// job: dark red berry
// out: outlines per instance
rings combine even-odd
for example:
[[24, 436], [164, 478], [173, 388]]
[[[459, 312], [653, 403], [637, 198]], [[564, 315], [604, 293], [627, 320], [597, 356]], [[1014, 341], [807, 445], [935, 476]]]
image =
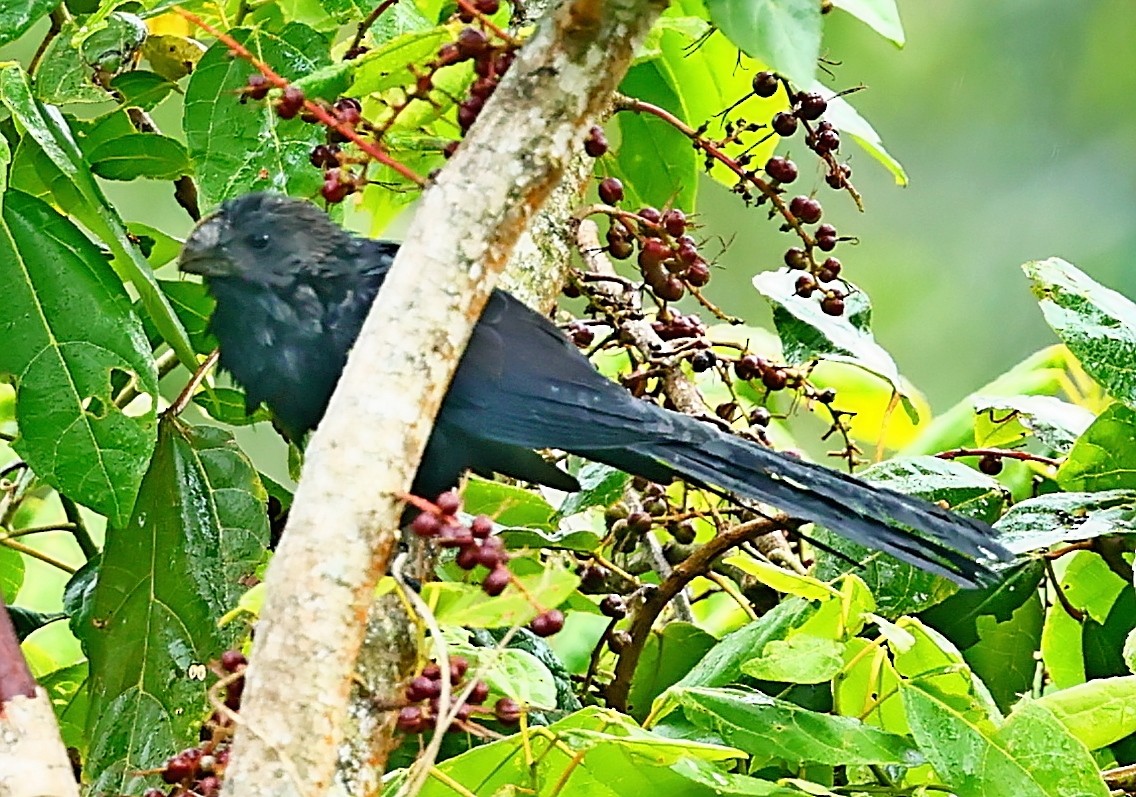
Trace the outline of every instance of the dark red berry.
[[533, 633], [541, 637], [546, 637], [551, 636], [559, 632], [563, 627], [565, 618], [562, 612], [557, 609], [551, 609], [537, 615], [531, 622], [529, 626]]
[[342, 179], [338, 170], [329, 170], [325, 175], [325, 179], [321, 189], [321, 195], [328, 203], [335, 204], [342, 202], [353, 190], [351, 182]]
[[784, 370], [777, 368], [770, 368], [763, 371], [761, 375], [763, 385], [768, 389], [772, 391], [777, 391], [782, 389], [786, 386], [788, 379], [788, 375]]
[[397, 724], [398, 729], [407, 733], [420, 733], [428, 727], [428, 724], [425, 713], [420, 706], [406, 706], [399, 710]]
[[752, 380], [761, 373], [764, 363], [757, 355], [747, 354], [735, 362], [734, 367], [735, 374], [739, 379], [746, 380]]
[[816, 239], [816, 245], [821, 251], [828, 252], [833, 250], [837, 243], [837, 239], [834, 237], [824, 237], [818, 236]]
[[640, 267], [645, 268], [649, 268], [660, 264], [667, 259], [671, 257], [672, 253], [671, 247], [659, 238], [651, 238], [644, 242], [638, 260]]
[[690, 359], [691, 369], [697, 373], [705, 372], [710, 369], [715, 365], [717, 360], [716, 356], [712, 351], [706, 350], [697, 351]]
[[485, 34], [473, 27], [465, 27], [459, 32], [456, 43], [460, 54], [464, 58], [475, 58], [488, 50], [489, 44]]
[[247, 84], [244, 93], [246, 97], [256, 100], [261, 100], [265, 98], [272, 85], [264, 75], [258, 73], [254, 73], [248, 77]]
[[487, 698], [489, 691], [488, 685], [483, 681], [477, 681], [474, 685], [472, 690], [466, 700], [467, 704], [476, 705], [481, 705]]
[[460, 496], [455, 491], [448, 491], [441, 494], [436, 498], [435, 503], [441, 513], [445, 515], [453, 516], [461, 509], [462, 503]]
[[461, 681], [468, 669], [468, 660], [461, 656], [452, 656], [450, 659], [450, 678], [451, 684], [456, 684]]
[[418, 702], [436, 697], [440, 695], [440, 685], [438, 681], [427, 677], [424, 675], [420, 675], [413, 678], [407, 686], [405, 692], [406, 699], [411, 702]]
[[489, 572], [482, 581], [482, 590], [489, 596], [494, 597], [501, 594], [508, 585], [510, 580], [509, 570], [503, 565], [500, 564]]
[[613, 241], [609, 240], [608, 252], [614, 259], [621, 260], [625, 260], [631, 257], [634, 252], [634, 246], [630, 240], [624, 238], [620, 238]]
[[621, 595], [615, 594], [609, 594], [601, 600], [599, 608], [602, 614], [610, 618], [623, 618], [627, 613], [627, 608], [625, 599]]
[[752, 92], [759, 97], [768, 98], [773, 96], [778, 90], [780, 83], [775, 73], [768, 71], [761, 71], [756, 74], [752, 81]]
[[703, 262], [697, 262], [688, 267], [685, 276], [687, 283], [691, 286], [697, 288], [705, 286], [709, 281], [711, 275], [709, 265]]
[[606, 153], [608, 148], [608, 143], [603, 129], [598, 126], [592, 126], [589, 131], [584, 143], [584, 148], [586, 153], [591, 157], [596, 158], [600, 157]]
[[647, 512], [641, 511], [636, 511], [628, 515], [627, 519], [627, 525], [630, 530], [637, 534], [643, 534], [649, 532], [652, 527], [653, 523], [651, 516]]
[[467, 131], [476, 120], [484, 103], [479, 97], [470, 97], [458, 105], [457, 118], [459, 126], [463, 132]]
[[577, 347], [584, 348], [590, 345], [594, 340], [594, 332], [590, 326], [581, 321], [574, 321], [569, 325], [568, 332], [569, 336]]
[[229, 673], [234, 673], [248, 665], [247, 659], [241, 651], [233, 650], [227, 650], [220, 656], [220, 664], [222, 669]]
[[361, 119], [362, 106], [359, 100], [349, 97], [341, 97], [334, 105], [336, 116], [339, 120], [353, 127], [358, 124]]
[[685, 294], [685, 288], [681, 280], [675, 277], [669, 277], [660, 284], [653, 287], [655, 293], [658, 298], [668, 302], [679, 301]]
[[802, 92], [797, 95], [797, 103], [798, 107], [796, 113], [799, 118], [808, 121], [812, 121], [818, 119], [824, 113], [827, 108], [827, 102], [819, 93], [808, 93]]
[[304, 101], [304, 94], [300, 89], [294, 86], [288, 86], [283, 92], [281, 97], [277, 101], [275, 108], [278, 116], [283, 119], [290, 120], [297, 116], [303, 107]]
[[473, 519], [470, 525], [471, 532], [474, 537], [480, 539], [484, 539], [491, 534], [493, 527], [493, 523], [492, 519], [485, 515], [479, 515]]
[[1002, 458], [994, 454], [985, 454], [980, 459], [978, 463], [978, 468], [982, 473], [993, 476], [999, 474], [1003, 468], [1003, 463]]
[[829, 257], [821, 264], [821, 268], [818, 272], [818, 278], [825, 282], [831, 282], [839, 275], [842, 269], [842, 264], [840, 260], [834, 257]]
[[766, 427], [771, 422], [772, 416], [768, 409], [764, 407], [758, 407], [749, 415], [749, 420], [751, 424], [761, 427]]
[[773, 129], [780, 137], [787, 137], [791, 136], [796, 132], [798, 125], [798, 119], [792, 113], [780, 112], [773, 116], [771, 123]]
[[684, 212], [678, 209], [670, 209], [665, 212], [662, 217], [662, 223], [667, 232], [676, 238], [681, 236], [685, 233], [687, 221]]
[[505, 550], [504, 544], [499, 537], [489, 537], [482, 542], [476, 549], [478, 563], [491, 570], [495, 568], [500, 564], [507, 560], [508, 556]]
[[498, 721], [507, 724], [514, 724], [519, 721], [522, 711], [520, 705], [513, 698], [504, 697], [495, 702], [494, 713]]
[[794, 291], [796, 295], [805, 298], [810, 297], [817, 287], [815, 279], [809, 274], [803, 274], [797, 278]]
[[835, 130], [827, 130], [817, 133], [813, 142], [812, 147], [817, 153], [822, 155], [837, 151], [840, 145], [840, 138], [839, 133]]
[[798, 177], [798, 169], [794, 162], [786, 158], [779, 156], [774, 156], [769, 159], [765, 166], [765, 171], [772, 179], [782, 183], [791, 183]]
[[796, 247], [792, 247], [786, 251], [783, 258], [786, 265], [792, 269], [805, 269], [809, 266], [808, 256], [804, 250]]
[[495, 14], [500, 8], [499, 0], [474, 0], [473, 4], [479, 13], [488, 16]]
[[818, 226], [815, 233], [816, 237], [828, 237], [837, 238], [837, 229], [831, 224], [825, 223]]
[[851, 168], [845, 164], [841, 164], [838, 171], [830, 172], [826, 177], [826, 183], [831, 187], [835, 189], [840, 189], [844, 187], [851, 176], [852, 172]]
[[801, 195], [793, 198], [790, 203], [789, 208], [791, 213], [802, 223], [809, 224], [815, 223], [820, 220], [822, 213], [822, 206], [818, 201], [811, 197]]
[[474, 569], [479, 563], [479, 549], [473, 545], [461, 548], [455, 558], [455, 562], [461, 569], [469, 571]]
[[311, 152], [309, 158], [312, 165], [318, 168], [325, 168], [339, 166], [339, 147], [335, 145], [325, 145], [321, 144], [314, 147]]
[[824, 313], [836, 317], [843, 315], [845, 307], [843, 299], [839, 294], [831, 293], [825, 296], [821, 301], [821, 308]]
[[661, 224], [662, 214], [656, 208], [650, 207], [645, 207], [639, 210], [638, 215], [643, 220], [655, 225]]
[[442, 524], [436, 515], [430, 512], [422, 512], [411, 522], [411, 530], [418, 536], [424, 538], [432, 537], [438, 534], [442, 528]]
[[169, 784], [181, 783], [194, 776], [196, 769], [196, 760], [186, 757], [181, 753], [170, 758], [166, 761], [161, 774], [162, 780]]
[[142, 797], [166, 797], [166, 793], [161, 790], [156, 788], [149, 788], [143, 792]]
[[624, 197], [624, 190], [622, 182], [618, 178], [612, 177], [607, 177], [599, 183], [598, 192], [601, 201], [607, 204], [615, 204], [621, 201]]
[[626, 630], [618, 630], [611, 633], [608, 639], [608, 646], [611, 651], [618, 655], [628, 648], [632, 644], [633, 639], [630, 633]]
[[433, 680], [440, 680], [441, 676], [441, 670], [439, 666], [436, 662], [430, 662], [423, 668], [422, 675]]

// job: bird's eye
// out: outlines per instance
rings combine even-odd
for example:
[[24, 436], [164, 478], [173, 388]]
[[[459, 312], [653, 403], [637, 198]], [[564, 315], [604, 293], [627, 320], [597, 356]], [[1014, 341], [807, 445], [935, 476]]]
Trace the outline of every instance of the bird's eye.
[[267, 247], [270, 241], [270, 235], [262, 233], [249, 236], [248, 241], [249, 246], [255, 249], [263, 249]]

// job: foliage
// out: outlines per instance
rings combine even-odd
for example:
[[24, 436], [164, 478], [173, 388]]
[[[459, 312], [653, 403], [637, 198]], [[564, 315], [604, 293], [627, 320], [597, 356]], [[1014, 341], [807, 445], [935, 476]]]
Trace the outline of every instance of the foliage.
[[[871, 332], [871, 303], [827, 253], [852, 239], [813, 221], [811, 185], [793, 199], [774, 154], [789, 148], [846, 202], [861, 199], [803, 94], [825, 99], [825, 119], [904, 182], [904, 171], [846, 99], [816, 81], [825, 4], [804, 0], [675, 0], [641, 48], [612, 119], [588, 140], [597, 179], [614, 178], [591, 215], [607, 223], [607, 251], [641, 255], [621, 276], [650, 289], [652, 331], [673, 346], [667, 366], [694, 384], [705, 407], [749, 436], [793, 448], [815, 436], [818, 415], [850, 467], [860, 463], [858, 444], [889, 455], [862, 476], [992, 523], [1021, 558], [987, 589], [960, 591], [949, 582], [814, 530], [759, 557], [748, 541], [713, 559], [660, 616], [632, 622], [678, 563], [746, 518], [744, 509], [705, 491], [646, 484], [594, 463], [569, 462], [584, 490], [565, 498], [475, 476], [463, 491], [465, 512], [490, 517], [507, 548], [512, 589], [490, 601], [451, 558], [423, 591], [453, 650], [470, 660], [492, 701], [518, 701], [526, 718], [473, 715], [506, 735], [487, 744], [472, 734], [449, 746], [424, 794], [528, 789], [539, 794], [813, 794], [1107, 795], [1101, 771], [1135, 762], [1136, 638], [1130, 528], [1136, 515], [1135, 305], [1060, 259], [1026, 263], [1024, 274], [1059, 341], [936, 418]], [[66, 742], [79, 752], [91, 793], [141, 794], [171, 753], [196, 743], [221, 654], [243, 642], [260, 596], [251, 586], [268, 555], [269, 523], [291, 496], [261, 472], [285, 472], [239, 428], [271, 422], [222, 378], [178, 395], [215, 344], [205, 327], [212, 303], [199, 284], [174, 277], [178, 238], [143, 219], [127, 219], [106, 190], [111, 182], [169, 181], [189, 215], [251, 190], [268, 188], [337, 205], [354, 192], [353, 219], [376, 235], [390, 225], [473, 122], [516, 45], [498, 36], [476, 57], [451, 57], [472, 19], [480, 32], [510, 25], [508, 7], [483, 0], [473, 13], [429, 0], [404, 1], [357, 29], [372, 7], [347, 1], [186, 4], [252, 56], [250, 60], [157, 3], [76, 0], [63, 6], [0, 0], [0, 45], [28, 34], [43, 46], [35, 61], [0, 63], [0, 263], [2, 328], [0, 582], [35, 674], [52, 697]], [[713, 315], [705, 241], [682, 243], [705, 174], [763, 210], [800, 245], [755, 259], [753, 287], [772, 307], [776, 333], [723, 318], [711, 326], [673, 309], [679, 295]], [[644, 356], [616, 342], [594, 353], [598, 367], [644, 396], [666, 399]], [[899, 45], [904, 35], [892, 0], [839, 0], [831, 4]], [[527, 633], [501, 645], [502, 629], [531, 622], [539, 609], [563, 611], [565, 629], [547, 642]], [[626, 318], [603, 313], [567, 326], [578, 344], [607, 343]], [[44, 612], [20, 604], [30, 594], [43, 604], [47, 571], [69, 575]], [[181, 129], [161, 131], [153, 117], [181, 109]], [[286, 113], [290, 88], [319, 103]], [[352, 136], [357, 113], [381, 151]], [[586, 279], [569, 289], [596, 298]]]

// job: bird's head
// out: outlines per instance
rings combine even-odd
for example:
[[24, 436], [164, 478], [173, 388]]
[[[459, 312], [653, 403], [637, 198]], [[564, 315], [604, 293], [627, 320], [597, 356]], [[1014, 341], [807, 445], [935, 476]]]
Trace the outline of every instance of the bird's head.
[[309, 202], [278, 194], [261, 192], [248, 194], [225, 202], [218, 210], [200, 222], [186, 241], [179, 259], [179, 267], [182, 272], [201, 275], [207, 279], [233, 279], [273, 286], [286, 286], [302, 276], [318, 276], [326, 270], [332, 270], [343, 247], [351, 245], [351, 236], [331, 221], [323, 211]]

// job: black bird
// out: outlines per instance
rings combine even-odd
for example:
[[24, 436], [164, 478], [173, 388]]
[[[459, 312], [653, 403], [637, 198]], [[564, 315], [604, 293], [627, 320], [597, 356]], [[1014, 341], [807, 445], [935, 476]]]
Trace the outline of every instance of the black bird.
[[[774, 505], [792, 515], [817, 522], [850, 539], [967, 586], [988, 583], [994, 576], [984, 559], [1008, 559], [990, 527], [918, 499], [872, 485], [840, 472], [774, 452], [703, 422], [636, 398], [600, 374], [555, 325], [505, 291], [493, 291], [442, 405], [412, 489], [414, 493], [431, 498], [457, 484], [465, 471], [504, 475], [565, 490], [579, 489], [576, 480], [532, 450], [558, 448], [661, 483], [679, 477]], [[217, 304], [209, 325], [220, 343], [220, 365], [244, 387], [250, 410], [265, 402], [283, 431], [297, 442], [319, 422], [365, 317], [397, 252], [398, 244], [356, 237], [339, 228], [314, 204], [274, 194], [254, 193], [230, 201], [198, 225], [186, 242], [180, 260], [181, 271], [201, 275]]]

